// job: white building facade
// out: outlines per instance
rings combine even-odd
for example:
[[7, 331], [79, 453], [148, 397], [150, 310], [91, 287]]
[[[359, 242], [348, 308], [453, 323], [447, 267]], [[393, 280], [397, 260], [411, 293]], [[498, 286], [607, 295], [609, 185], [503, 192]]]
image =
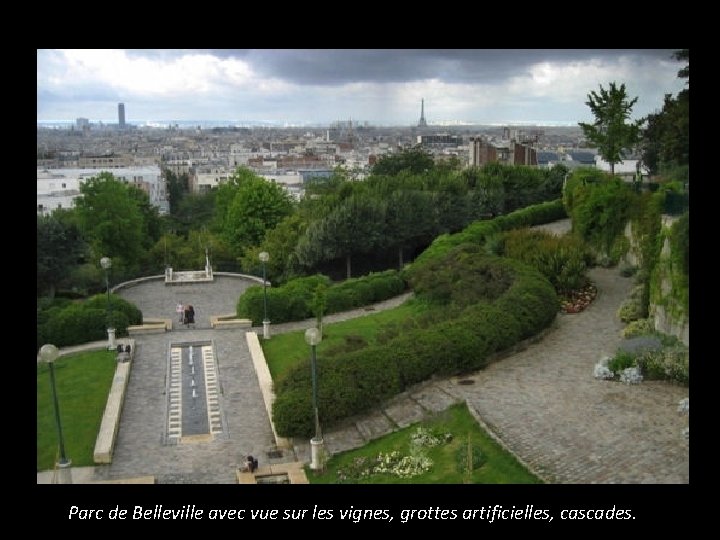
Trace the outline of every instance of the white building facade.
[[[60, 208], [72, 208], [75, 203], [75, 199], [80, 196], [80, 186], [89, 179], [97, 176], [104, 171], [96, 169], [37, 169], [37, 214], [46, 215]], [[156, 164], [151, 166], [115, 168], [109, 171], [118, 180], [135, 186], [147, 193], [151, 204], [157, 207], [161, 215], [169, 212], [169, 202], [167, 198], [166, 184], [160, 169]]]

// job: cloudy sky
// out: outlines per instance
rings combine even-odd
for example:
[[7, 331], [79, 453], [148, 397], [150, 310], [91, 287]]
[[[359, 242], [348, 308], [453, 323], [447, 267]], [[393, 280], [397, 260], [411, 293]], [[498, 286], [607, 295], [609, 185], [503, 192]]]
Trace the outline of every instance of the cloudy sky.
[[248, 50], [226, 49], [46, 50], [37, 50], [37, 122], [85, 119], [117, 123], [117, 102], [125, 102], [127, 122], [140, 124], [146, 121], [215, 120], [266, 122], [285, 124], [326, 124], [338, 120], [353, 120], [378, 125], [415, 125], [420, 117], [420, 101], [424, 98], [427, 123], [574, 123], [593, 120], [586, 102], [588, 93], [612, 82], [625, 83], [629, 96], [639, 98], [632, 115], [637, 119], [661, 108], [664, 94], [678, 92], [685, 84], [676, 74], [683, 64], [672, 59], [673, 49], [633, 50], [448, 49], [400, 50]]

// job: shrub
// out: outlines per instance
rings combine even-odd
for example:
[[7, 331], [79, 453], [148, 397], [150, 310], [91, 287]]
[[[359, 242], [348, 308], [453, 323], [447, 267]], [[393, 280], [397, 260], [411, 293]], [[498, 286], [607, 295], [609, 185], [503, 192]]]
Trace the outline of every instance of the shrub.
[[[299, 278], [289, 281], [281, 287], [267, 289], [268, 318], [276, 323], [301, 320], [312, 317], [314, 313], [313, 308], [317, 287], [325, 287], [325, 315], [355, 308], [387, 299], [402, 293], [405, 289], [405, 282], [395, 269], [357, 278], [353, 278], [333, 285], [327, 276], [321, 275]], [[238, 317], [251, 319], [254, 325], [260, 325], [264, 315], [263, 287], [254, 286], [247, 289], [238, 299], [236, 310]]]
[[671, 347], [660, 350], [646, 350], [637, 355], [636, 362], [647, 379], [656, 380], [671, 380], [685, 385], [689, 384], [689, 350], [681, 344]]
[[470, 445], [470, 452], [468, 448], [468, 443], [462, 444], [457, 447], [455, 454], [455, 458], [458, 471], [461, 472], [468, 473], [483, 466], [488, 461], [485, 453], [477, 443], [472, 442]]
[[651, 319], [645, 318], [632, 321], [622, 330], [622, 337], [627, 338], [631, 338], [639, 336], [651, 334], [655, 331], [653, 322]]
[[[483, 368], [492, 354], [536, 333], [553, 321], [559, 307], [556, 294], [549, 282], [534, 269], [518, 261], [489, 257], [473, 246], [461, 246], [448, 252], [448, 259], [476, 258], [496, 269], [503, 268], [501, 274], [515, 277], [511, 284], [494, 302], [484, 301], [462, 307], [454, 305], [437, 308], [393, 327], [378, 344], [324, 358], [318, 369], [319, 408], [322, 423], [326, 425], [366, 411], [399, 392], [436, 374], [449, 375], [458, 374]], [[308, 365], [300, 365], [290, 370], [282, 380], [276, 382], [277, 399], [273, 411], [278, 433], [283, 436], [308, 436], [312, 431], [312, 414], [298, 409], [309, 408], [306, 395], [312, 393]], [[303, 396], [303, 400], [293, 404], [294, 396]], [[362, 340], [349, 340], [360, 346]]]
[[559, 237], [546, 231], [527, 229], [519, 229], [504, 233], [504, 255], [527, 263], [539, 270], [553, 285], [559, 293], [563, 293], [581, 288], [587, 282], [584, 244], [576, 238], [567, 235]]
[[328, 356], [332, 356], [352, 352], [366, 347], [368, 344], [367, 340], [363, 337], [358, 335], [346, 335], [344, 338], [344, 343], [330, 348], [324, 353]]
[[480, 246], [468, 243], [457, 246], [451, 249], [446, 256], [413, 267], [408, 274], [408, 280], [416, 295], [432, 302], [462, 306], [476, 303], [480, 301], [491, 301], [497, 298], [509, 287], [513, 280], [512, 269], [498, 258], [485, 254]]
[[613, 247], [618, 238], [624, 234], [624, 229], [637, 196], [629, 186], [619, 179], [615, 178], [609, 178], [594, 182], [574, 182], [566, 188], [566, 200], [570, 199], [568, 211], [572, 219], [573, 231], [601, 254], [609, 258], [612, 264], [612, 256], [617, 256], [622, 250], [622, 246], [618, 247], [613, 251]]
[[638, 384], [643, 381], [643, 376], [640, 369], [637, 367], [629, 367], [620, 372], [620, 381], [627, 384]]
[[503, 231], [547, 223], [568, 217], [561, 200], [541, 203], [523, 208], [506, 215], [497, 217], [491, 220], [482, 220], [473, 222], [463, 230], [452, 235], [446, 234], [437, 237], [427, 249], [417, 258], [412, 267], [437, 258], [442, 258], [453, 248], [465, 243], [484, 245], [486, 239]]
[[298, 388], [287, 389], [285, 392], [278, 393], [272, 407], [273, 419], [277, 433], [293, 434], [295, 436], [308, 438], [314, 436], [314, 415], [312, 405], [312, 399], [311, 388]]
[[623, 301], [623, 302], [618, 310], [617, 314], [621, 321], [625, 323], [629, 323], [642, 318], [642, 307], [638, 299], [630, 298]]
[[115, 295], [110, 295], [111, 317], [108, 322], [107, 296], [101, 293], [83, 302], [57, 302], [50, 308], [38, 314], [37, 348], [46, 343], [52, 343], [59, 347], [74, 345], [106, 339], [108, 323], [115, 327], [117, 336], [127, 335], [127, 326], [142, 323], [142, 314], [136, 306]]
[[628, 368], [636, 366], [635, 357], [634, 355], [626, 351], [619, 351], [615, 356], [610, 359], [607, 366], [609, 370], [615, 373], [620, 373], [624, 370]]

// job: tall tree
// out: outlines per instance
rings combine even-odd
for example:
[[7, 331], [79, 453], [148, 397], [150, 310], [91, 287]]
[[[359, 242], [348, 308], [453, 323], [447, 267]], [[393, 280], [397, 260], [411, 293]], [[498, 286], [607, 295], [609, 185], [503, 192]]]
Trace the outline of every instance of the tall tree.
[[386, 243], [398, 250], [398, 268], [402, 269], [404, 262], [404, 248], [412, 249], [423, 243], [429, 243], [432, 239], [433, 235], [436, 230], [435, 214], [433, 204], [432, 193], [426, 191], [412, 190], [399, 190], [390, 194], [387, 200], [386, 223], [386, 233], [385, 237]]
[[59, 219], [54, 215], [37, 217], [37, 291], [38, 297], [47, 290], [49, 298], [53, 298], [57, 287], [69, 274], [71, 270], [76, 264], [84, 249], [85, 245], [76, 226]]
[[662, 111], [647, 116], [647, 125], [642, 138], [642, 159], [653, 175], [676, 168], [689, 165], [689, 49], [682, 49], [673, 55], [674, 59], [688, 62], [678, 73], [678, 78], [686, 78], [688, 87], [679, 92], [676, 98], [666, 93]]
[[622, 160], [622, 150], [632, 148], [639, 140], [641, 120], [633, 122], [628, 122], [632, 108], [639, 98], [628, 99], [624, 82], [618, 87], [615, 82], [611, 82], [608, 89], [604, 89], [601, 84], [599, 94], [592, 90], [586, 103], [595, 117], [594, 124], [579, 123], [586, 137], [597, 146], [600, 154], [611, 166], [611, 174], [614, 174], [614, 165]]
[[151, 204], [148, 194], [144, 190], [132, 185], [128, 185], [128, 192], [130, 196], [134, 201], [142, 216], [143, 228], [143, 242], [142, 244], [143, 248], [148, 249], [159, 239], [162, 233], [162, 223], [157, 207]]
[[384, 230], [386, 207], [384, 201], [365, 195], [357, 195], [349, 198], [330, 212], [327, 217], [310, 224], [304, 236], [300, 238], [296, 251], [298, 262], [307, 267], [311, 267], [320, 262], [341, 258], [345, 259], [347, 279], [351, 278], [351, 259], [354, 254], [367, 253], [382, 246], [384, 239]]
[[175, 215], [179, 208], [181, 201], [188, 192], [189, 188], [188, 183], [188, 174], [184, 173], [177, 175], [168, 169], [164, 169], [163, 173], [165, 177], [167, 185], [168, 198], [170, 206], [170, 214]]
[[253, 274], [259, 274], [262, 264], [259, 260], [259, 253], [266, 251], [270, 256], [266, 266], [268, 279], [275, 284], [281, 284], [296, 276], [299, 270], [299, 266], [295, 250], [298, 241], [307, 228], [307, 223], [298, 212], [286, 217], [274, 228], [266, 233], [262, 243], [258, 246], [246, 249], [241, 261], [243, 271]]
[[94, 260], [98, 261], [103, 256], [111, 257], [113, 261], [113, 272], [136, 268], [143, 255], [144, 235], [146, 226], [137, 194], [132, 194], [125, 183], [118, 180], [109, 172], [102, 172], [96, 177], [91, 178], [80, 186], [81, 196], [76, 201], [76, 211], [82, 232], [91, 245]]
[[189, 194], [183, 197], [175, 210], [174, 214], [169, 216], [165, 216], [169, 229], [186, 237], [191, 229], [199, 229], [205, 226], [210, 226], [213, 222], [213, 218], [215, 214], [216, 197], [216, 193], [212, 191], [211, 192], [200, 194]]
[[[281, 186], [266, 180], [243, 168], [239, 168], [237, 173], [228, 184], [228, 188], [218, 191], [218, 199], [216, 205], [218, 216], [222, 234], [237, 256], [241, 255], [246, 248], [259, 244], [267, 231], [273, 229], [281, 220], [292, 212], [293, 207], [290, 197]], [[231, 195], [232, 199], [228, 201], [220, 198]]]

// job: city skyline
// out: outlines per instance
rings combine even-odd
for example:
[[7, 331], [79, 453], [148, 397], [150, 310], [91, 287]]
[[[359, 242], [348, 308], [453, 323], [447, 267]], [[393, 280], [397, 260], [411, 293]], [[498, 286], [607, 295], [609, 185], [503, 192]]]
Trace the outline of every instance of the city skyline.
[[625, 83], [629, 97], [639, 97], [631, 115], [636, 119], [661, 109], [665, 94], [676, 94], [686, 83], [676, 75], [683, 64], [671, 58], [675, 49], [573, 50], [509, 49], [415, 50], [37, 50], [37, 123], [72, 122], [77, 118], [88, 118], [92, 122], [118, 123], [118, 103], [125, 103], [127, 123], [200, 120], [283, 125], [326, 125], [338, 120], [353, 120], [378, 125], [417, 125], [421, 115], [421, 99], [427, 124], [508, 124], [575, 125], [580, 121], [592, 121], [586, 94], [612, 82]]

